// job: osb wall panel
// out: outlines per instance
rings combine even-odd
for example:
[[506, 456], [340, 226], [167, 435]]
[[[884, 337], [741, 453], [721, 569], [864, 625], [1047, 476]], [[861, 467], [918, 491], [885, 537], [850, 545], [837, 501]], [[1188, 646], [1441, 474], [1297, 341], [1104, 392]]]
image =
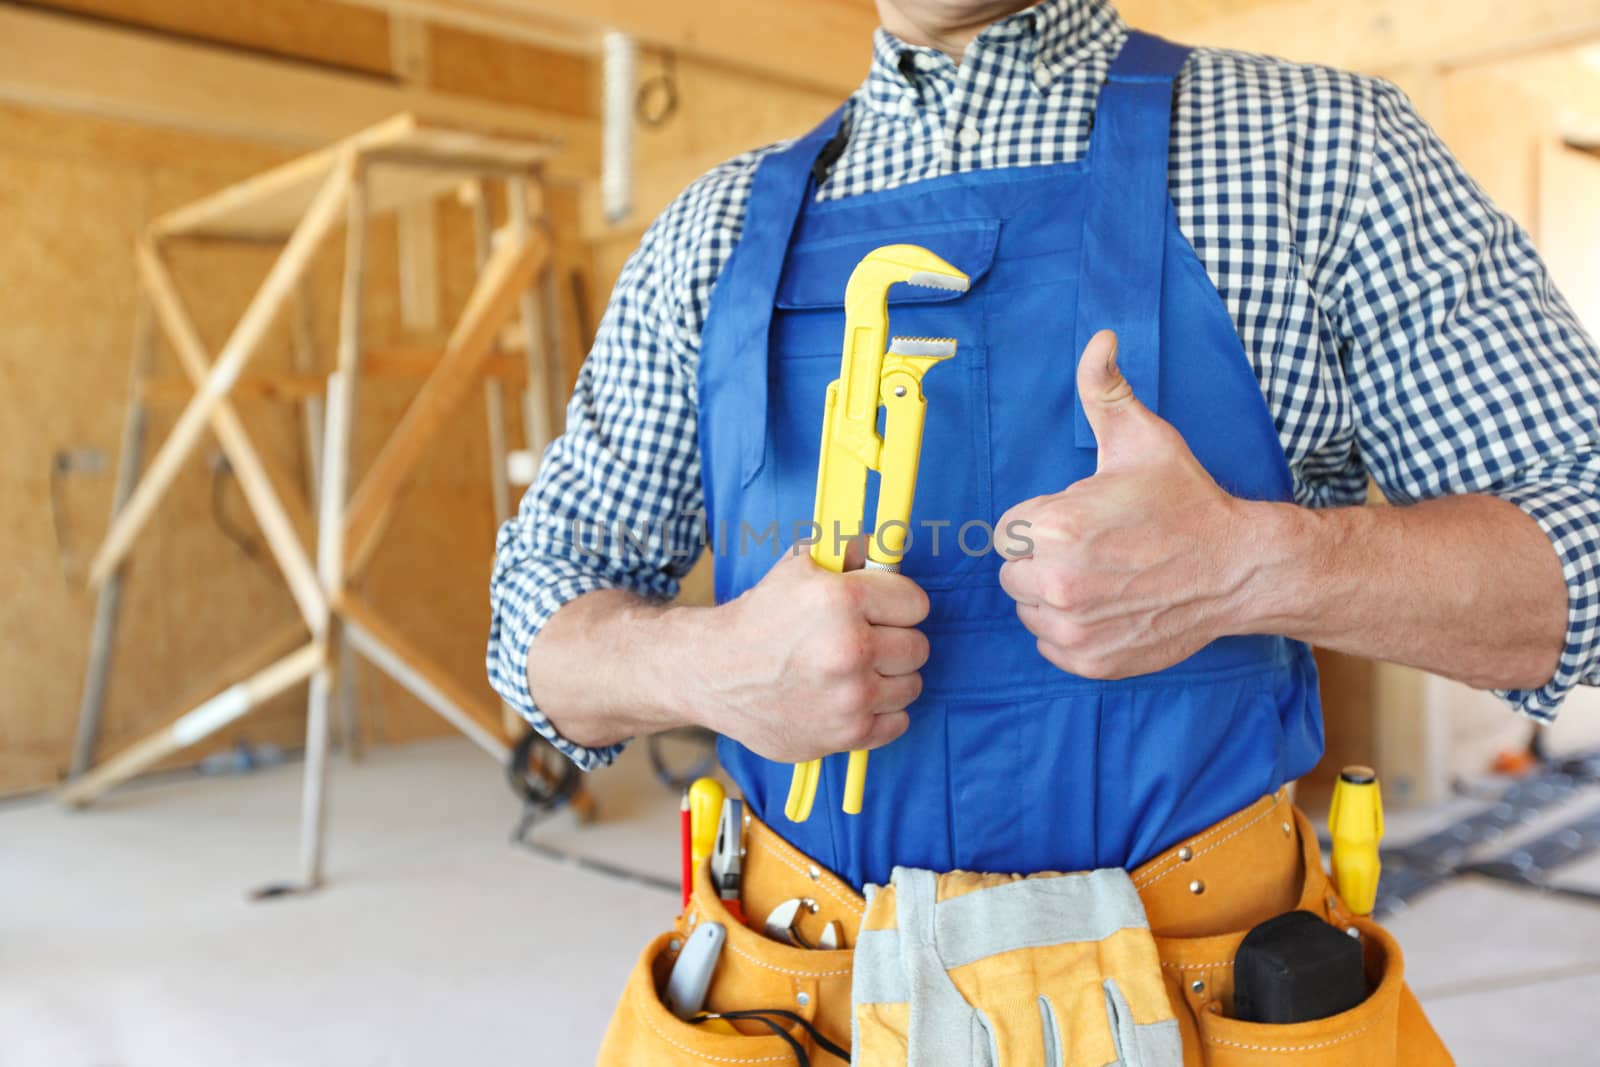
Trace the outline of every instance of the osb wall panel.
[[[383, 10], [325, 0], [252, 0], [247, 4], [185, 2], [181, 0], [44, 0], [36, 5], [93, 18], [368, 74], [387, 75], [392, 71], [389, 19]], [[597, 68], [588, 57], [547, 51], [527, 44], [443, 26], [429, 26], [427, 83], [434, 89], [572, 115], [594, 114]]]
[[[0, 222], [13, 266], [0, 296], [0, 507], [0, 739], [0, 792], [44, 785], [56, 779], [69, 758], [94, 602], [81, 586], [81, 569], [103, 536], [113, 472], [66, 477], [59, 499], [68, 552], [58, 548], [52, 521], [49, 471], [56, 449], [92, 446], [114, 461], [121, 431], [135, 303], [130, 247], [152, 216], [278, 162], [283, 156], [258, 147], [13, 108], [0, 110]], [[131, 556], [101, 752], [113, 752], [164, 720], [215, 664], [257, 642], [295, 612], [264, 546], [253, 559], [220, 532], [212, 517], [209, 441], [181, 475]], [[487, 694], [482, 668], [493, 535], [481, 397], [474, 396], [453, 419], [425, 463], [370, 572], [366, 594], [448, 671]], [[173, 268], [208, 347], [218, 348], [272, 259], [272, 249], [207, 245], [174, 250]], [[371, 346], [420, 342], [397, 331], [393, 220], [381, 220], [372, 233], [366, 326]], [[401, 740], [447, 729], [406, 694], [361, 670], [364, 727], [375, 736]], [[303, 479], [303, 428], [295, 405], [240, 399], [239, 414], [267, 456]], [[472, 285], [471, 218], [461, 206], [446, 204], [440, 211], [444, 307], [453, 317]], [[355, 463], [364, 470], [415, 391], [416, 382], [385, 381], [364, 388]], [[296, 745], [302, 740], [304, 687], [298, 687], [220, 737]], [[317, 338], [325, 360], [333, 358], [342, 239], [336, 232], [313, 268]], [[288, 318], [281, 319], [251, 369], [290, 369]], [[170, 404], [151, 411], [148, 456], [168, 433], [180, 407]], [[231, 478], [221, 498], [228, 514], [255, 539], [255, 526]], [[176, 360], [162, 349], [157, 373], [177, 375]], [[513, 446], [520, 443], [520, 418], [508, 404]], [[573, 354], [582, 343], [573, 324], [566, 333]], [[558, 232], [575, 229], [570, 218], [557, 221]], [[570, 197], [555, 204], [571, 215]]]
[[371, 73], [386, 74], [390, 68], [388, 21], [383, 11], [321, 0], [251, 0], [247, 3], [195, 2], [191, 0], [44, 0], [35, 5], [169, 33]]
[[598, 89], [598, 65], [583, 56], [548, 52], [514, 41], [500, 40], [446, 26], [432, 26], [429, 32], [429, 84], [440, 90], [573, 115], [594, 115]]

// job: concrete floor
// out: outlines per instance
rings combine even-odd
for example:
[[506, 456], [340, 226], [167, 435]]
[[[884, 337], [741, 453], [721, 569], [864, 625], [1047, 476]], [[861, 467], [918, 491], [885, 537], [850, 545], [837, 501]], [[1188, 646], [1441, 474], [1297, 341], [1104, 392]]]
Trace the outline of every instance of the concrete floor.
[[[677, 911], [672, 893], [616, 881], [507, 844], [517, 808], [497, 769], [465, 742], [452, 740], [374, 752], [363, 764], [336, 766], [328, 888], [315, 895], [250, 903], [248, 889], [294, 874], [299, 767], [287, 766], [236, 778], [182, 779], [127, 788], [90, 813], [72, 815], [43, 802], [0, 808], [0, 1063], [8, 1067], [251, 1067], [589, 1064], [622, 981], [641, 945]], [[1406, 949], [1411, 980], [1463, 1067], [1513, 1063], [1600, 1064], [1594, 1006], [1600, 999], [1600, 907], [1533, 896], [1473, 878], [1436, 891], [1390, 924]], [[617, 768], [591, 778], [604, 806], [602, 823], [579, 830], [566, 815], [536, 830], [539, 841], [671, 878], [676, 870], [676, 805], [651, 779], [641, 753], [631, 751]], [[1573, 874], [1600, 886], [1600, 862]]]

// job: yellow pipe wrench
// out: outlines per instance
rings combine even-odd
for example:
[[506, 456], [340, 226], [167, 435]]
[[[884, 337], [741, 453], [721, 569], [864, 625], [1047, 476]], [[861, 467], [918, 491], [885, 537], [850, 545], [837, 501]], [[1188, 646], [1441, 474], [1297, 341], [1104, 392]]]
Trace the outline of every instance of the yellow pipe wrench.
[[[819, 460], [815, 510], [816, 538], [809, 553], [817, 564], [833, 572], [843, 572], [845, 545], [863, 522], [868, 470], [880, 472], [877, 514], [866, 567], [897, 572], [905, 549], [920, 456], [926, 403], [920, 384], [929, 367], [956, 354], [953, 339], [888, 338], [888, 290], [897, 282], [964, 293], [970, 284], [967, 276], [930, 251], [915, 245], [890, 245], [871, 251], [852, 271], [845, 291], [846, 318], [840, 375], [827, 389]], [[822, 761], [814, 760], [795, 766], [785, 810], [790, 821], [804, 821], [811, 815]], [[842, 808], [847, 814], [858, 814], [862, 808], [868, 752], [850, 754]], [[878, 436], [879, 408], [884, 409], [884, 432]]]

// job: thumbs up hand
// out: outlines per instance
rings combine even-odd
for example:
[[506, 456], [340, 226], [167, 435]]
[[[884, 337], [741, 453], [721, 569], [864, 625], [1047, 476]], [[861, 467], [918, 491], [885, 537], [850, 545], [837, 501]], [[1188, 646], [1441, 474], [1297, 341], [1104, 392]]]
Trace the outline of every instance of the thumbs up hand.
[[1059, 492], [1021, 502], [1006, 512], [997, 525], [997, 550], [1007, 558], [1000, 571], [1001, 585], [1016, 602], [1019, 619], [1036, 638], [1040, 654], [1064, 671], [1090, 678], [1113, 679], [1157, 671], [1180, 661], [1224, 633], [1248, 578], [1248, 559], [1242, 558], [1245, 504], [1222, 490], [1198, 462], [1179, 433], [1140, 402], [1116, 365], [1117, 336], [1102, 330], [1087, 345], [1078, 364], [1077, 387], [1098, 445], [1097, 472]]

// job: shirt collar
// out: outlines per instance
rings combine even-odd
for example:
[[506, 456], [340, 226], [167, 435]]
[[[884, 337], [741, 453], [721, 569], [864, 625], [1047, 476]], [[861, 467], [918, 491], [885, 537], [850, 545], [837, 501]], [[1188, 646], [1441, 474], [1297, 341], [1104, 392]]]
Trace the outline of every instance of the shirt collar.
[[[1045, 91], [1066, 72], [1097, 51], [1110, 49], [1127, 29], [1109, 0], [1043, 0], [997, 21], [981, 31], [972, 48], [1022, 49], [1030, 62], [1033, 79], [1040, 91]], [[923, 74], [952, 67], [949, 59], [936, 49], [906, 44], [880, 26], [874, 34], [872, 64], [862, 92], [869, 106], [892, 115], [911, 116], [919, 100], [917, 78]]]

